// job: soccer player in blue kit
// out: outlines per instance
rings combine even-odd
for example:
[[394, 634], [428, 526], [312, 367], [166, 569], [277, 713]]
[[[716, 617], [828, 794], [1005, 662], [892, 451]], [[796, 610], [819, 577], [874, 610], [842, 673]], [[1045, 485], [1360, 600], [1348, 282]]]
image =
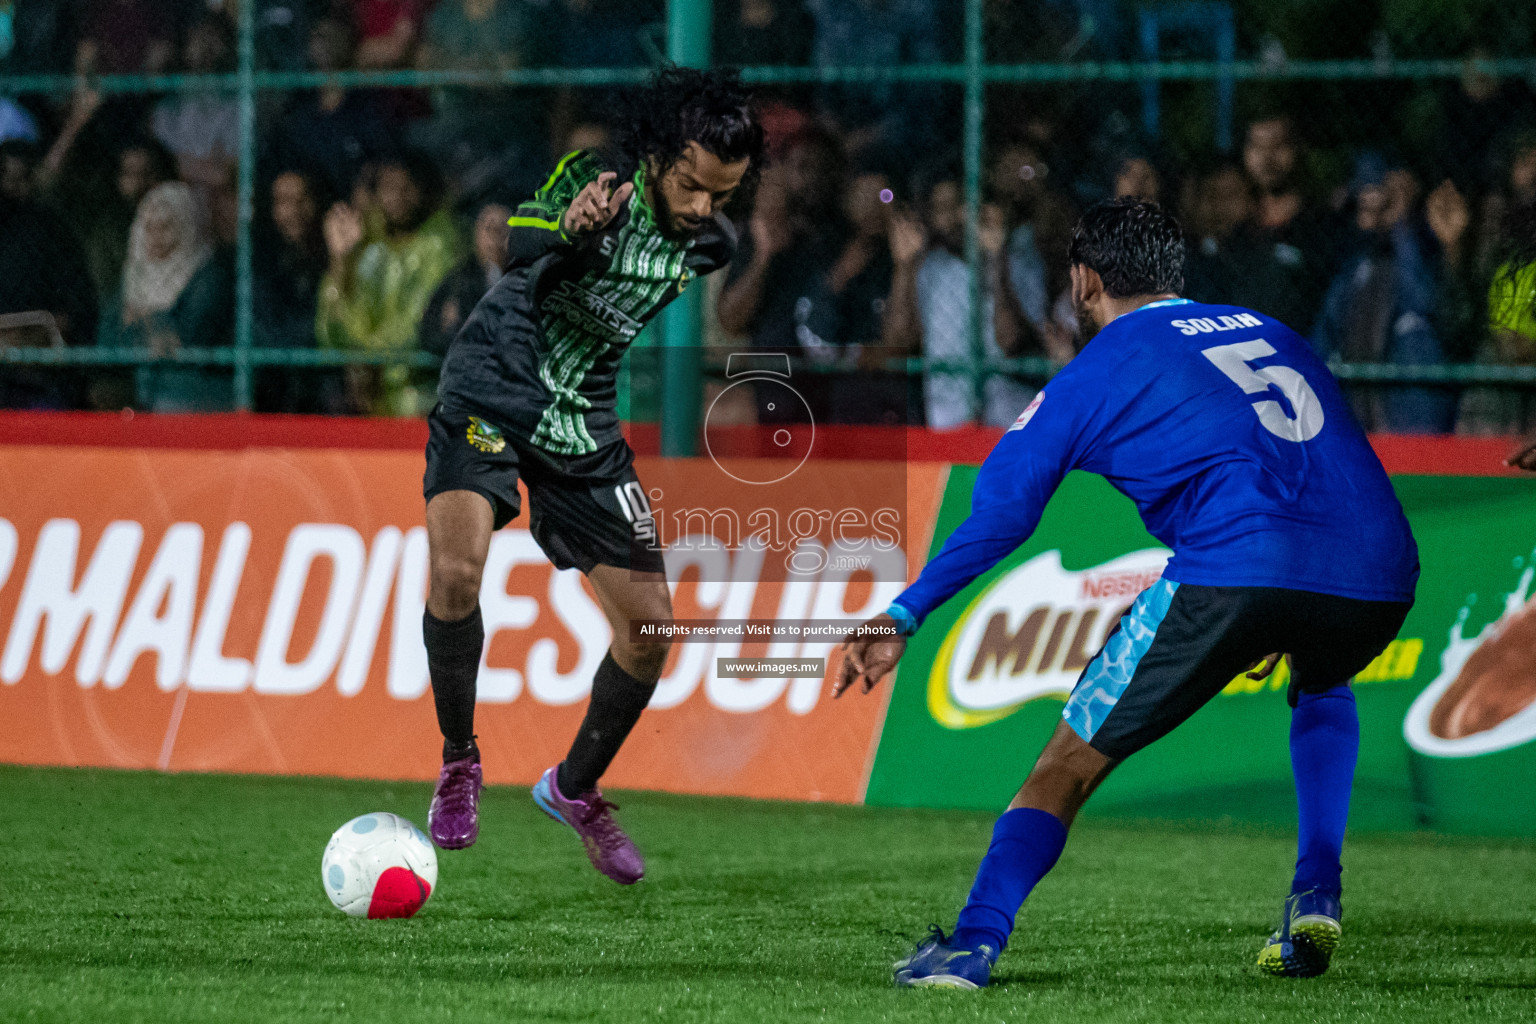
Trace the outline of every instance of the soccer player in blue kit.
[[1272, 976], [1309, 977], [1322, 974], [1341, 935], [1341, 852], [1360, 734], [1350, 680], [1394, 639], [1411, 605], [1418, 574], [1417, 548], [1390, 482], [1329, 372], [1304, 339], [1282, 324], [1251, 310], [1182, 300], [1184, 248], [1179, 225], [1155, 204], [1118, 199], [1089, 209], [1075, 229], [1069, 253], [1073, 299], [1088, 346], [1045, 387], [989, 454], [975, 482], [971, 514], [888, 610], [850, 635], [835, 696], [859, 681], [866, 693], [897, 665], [909, 637], [930, 613], [1027, 540], [1063, 476], [1075, 469], [1100, 474], [1135, 503], [1148, 530], [1174, 552], [1161, 578], [1139, 595], [1074, 685], [1060, 723], [995, 830], [953, 934], [937, 929], [895, 968], [897, 985], [977, 988], [986, 985], [1025, 897], [1058, 860], [1075, 814], [1119, 762], [1173, 730], [1245, 669], [1272, 670], [1281, 652], [1290, 657], [1291, 753], [1299, 810], [1299, 856], [1279, 927], [1263, 945], [1258, 966]]

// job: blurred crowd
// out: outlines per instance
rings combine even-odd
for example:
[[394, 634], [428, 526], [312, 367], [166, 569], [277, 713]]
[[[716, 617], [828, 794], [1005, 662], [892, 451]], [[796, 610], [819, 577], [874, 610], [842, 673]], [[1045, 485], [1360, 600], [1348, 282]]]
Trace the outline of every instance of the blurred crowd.
[[[1188, 233], [1187, 296], [1260, 309], [1307, 335], [1323, 355], [1343, 362], [1418, 365], [1536, 363], [1536, 95], [1526, 81], [1486, 75], [1469, 61], [1465, 74], [1392, 99], [1417, 120], [1410, 147], [1394, 137], [1393, 120], [1337, 94], [1330, 114], [1302, 93], [1242, 94], [1231, 153], [1219, 153], [1205, 124], [1146, 134], [1138, 87], [1101, 83], [989, 91], [977, 272], [985, 353], [1069, 360], [1079, 346], [1064, 255], [1076, 213], [1099, 198], [1132, 194], [1174, 208]], [[235, 312], [239, 107], [229, 90], [104, 95], [90, 85], [97, 73], [225, 73], [235, 68], [235, 0], [11, 0], [8, 46], [0, 46], [0, 344], [126, 347], [161, 355], [231, 344]], [[711, 343], [790, 351], [814, 372], [803, 386], [818, 419], [837, 423], [1008, 424], [1029, 401], [1039, 381], [999, 372], [972, 379], [966, 206], [959, 157], [961, 94], [952, 85], [790, 86], [763, 92], [773, 160], [752, 203], [731, 211], [743, 242], [735, 265], [711, 282]], [[611, 89], [363, 88], [326, 87], [306, 92], [262, 91], [257, 117], [252, 266], [253, 344], [264, 347], [442, 352], [501, 269], [508, 212], [567, 150], [604, 145], [615, 101]], [[661, 0], [254, 0], [258, 64], [267, 70], [460, 69], [650, 65], [660, 52]], [[714, 54], [719, 64], [863, 65], [958, 59], [961, 0], [716, 0]], [[126, 368], [8, 368], [0, 379], [0, 406], [209, 412], [233, 406], [232, 370], [167, 360]], [[1132, 24], [1115, 0], [987, 0], [989, 58], [1016, 61], [1125, 57]], [[269, 411], [420, 416], [432, 403], [434, 373], [418, 366], [259, 368], [255, 405]], [[1536, 427], [1536, 403], [1518, 389], [1402, 386], [1355, 387], [1351, 399], [1368, 430], [1505, 434]], [[55, 71], [79, 75], [73, 95], [4, 97], [3, 74]], [[1528, 25], [1497, 51], [1534, 52]], [[906, 355], [930, 360], [921, 376], [899, 369]], [[1470, 41], [1463, 56], [1490, 56], [1493, 43]], [[1189, 92], [1185, 109], [1210, 102]]]

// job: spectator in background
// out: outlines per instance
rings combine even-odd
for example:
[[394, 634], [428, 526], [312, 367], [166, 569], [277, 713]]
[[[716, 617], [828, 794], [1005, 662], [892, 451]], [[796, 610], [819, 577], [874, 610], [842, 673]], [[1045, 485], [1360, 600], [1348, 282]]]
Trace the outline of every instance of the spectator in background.
[[[897, 262], [912, 263], [925, 247], [926, 237], [919, 221], [897, 215], [892, 179], [883, 171], [869, 167], [854, 175], [843, 192], [842, 214], [851, 229], [836, 260], [826, 272], [826, 291], [833, 312], [831, 341], [842, 365], [858, 369], [857, 377], [832, 378], [829, 419], [834, 423], [921, 424], [921, 390], [911, 387], [904, 369], [887, 367], [888, 361], [916, 353], [908, 348], [887, 344], [888, 310], [898, 302], [912, 303], [911, 297], [895, 294]], [[890, 340], [910, 345], [911, 338]], [[902, 284], [910, 286], [910, 275]]]
[[[176, 156], [180, 179], [194, 186], [207, 202], [214, 190], [227, 180], [239, 157], [239, 109], [235, 97], [226, 91], [176, 92], [157, 102], [151, 118], [153, 135]], [[183, 48], [183, 70], [188, 74], [205, 75], [233, 70], [233, 32], [226, 18], [218, 14], [206, 14], [189, 28]]]
[[142, 198], [157, 185], [176, 180], [176, 158], [157, 140], [142, 137], [127, 143], [105, 166], [80, 168], [78, 173], [56, 175], [50, 179], [46, 162], [57, 152], [57, 145], [45, 160], [42, 176], [50, 185], [48, 195], [82, 241], [92, 279], [102, 297], [116, 296], [121, 284], [123, 265], [127, 255], [130, 229]]
[[[1236, 244], [1236, 238], [1243, 226], [1251, 220], [1255, 212], [1255, 201], [1252, 184], [1238, 164], [1223, 160], [1194, 180], [1191, 207], [1185, 211], [1184, 226], [1189, 238], [1185, 269], [1185, 296], [1199, 302], [1220, 304], [1234, 302], [1233, 294], [1239, 290], [1244, 271], [1241, 264], [1246, 254]], [[1294, 329], [1306, 330], [1309, 325], [1302, 324]]]
[[[826, 271], [837, 258], [837, 240], [834, 227], [839, 175], [835, 145], [826, 137], [813, 135], [800, 142], [780, 162], [765, 169], [747, 229], [718, 300], [717, 316], [726, 334], [749, 337], [752, 347], [798, 354], [822, 347], [833, 329], [834, 305], [826, 289]], [[807, 382], [800, 390], [816, 416], [826, 414], [825, 384], [820, 379]], [[759, 404], [760, 422], [782, 422], [800, 410], [773, 409]]]
[[78, 5], [80, 37], [75, 50], [74, 69], [77, 75], [152, 73], [166, 72], [175, 57], [177, 6], [160, 0], [94, 0]]
[[[1414, 214], [1420, 187], [1410, 172], [1371, 152], [1359, 157], [1349, 188], [1354, 231], [1340, 270], [1329, 287], [1312, 339], [1323, 355], [1347, 362], [1407, 365], [1438, 365], [1449, 362], [1445, 340], [1439, 332], [1441, 285], [1436, 255], [1426, 243]], [[1448, 433], [1454, 428], [1456, 396], [1453, 390], [1426, 387], [1390, 386], [1347, 389], [1354, 412], [1366, 430], [1411, 433]]]
[[804, 66], [810, 61], [814, 24], [801, 0], [719, 0], [715, 5], [713, 59], [717, 64], [729, 66], [779, 65]]
[[1529, 84], [1518, 78], [1501, 78], [1476, 66], [1476, 61], [1490, 59], [1495, 55], [1487, 45], [1474, 45], [1468, 52], [1460, 75], [1439, 119], [1437, 166], [1442, 167], [1461, 192], [1475, 200], [1497, 185], [1497, 156], [1500, 140], [1512, 126], [1526, 124], [1536, 117], [1536, 101]]
[[[398, 124], [386, 114], [375, 90], [349, 90], [327, 84], [314, 92], [300, 96], [280, 120], [262, 161], [268, 165], [302, 169], [318, 178], [332, 195], [347, 195], [365, 165], [400, 151]], [[317, 21], [308, 40], [311, 63], [318, 72], [350, 69], [356, 40], [350, 27], [334, 18]]]
[[320, 281], [328, 267], [328, 252], [321, 224], [321, 210], [327, 208], [321, 184], [302, 170], [289, 170], [278, 173], [271, 183], [267, 217], [253, 233], [254, 324], [256, 343], [276, 347], [309, 347], [315, 344], [314, 320]]
[[[227, 346], [232, 322], [231, 289], [226, 267], [216, 259], [205, 217], [190, 186], [180, 181], [157, 185], [143, 198], [132, 226], [120, 297], [103, 318], [101, 343], [113, 347], [142, 347], [157, 356], [170, 356], [185, 348]], [[231, 377], [227, 369], [201, 366], [147, 365], [135, 370], [136, 405], [154, 412], [194, 412], [226, 410], [232, 405]]]
[[[97, 293], [91, 281], [79, 242], [63, 221], [25, 189], [19, 188], [0, 189], [0, 315], [49, 312], [64, 345], [91, 345], [96, 335]], [[78, 408], [82, 399], [82, 376], [75, 372], [32, 368], [10, 367], [0, 374], [0, 406], [13, 408], [54, 409]], [[51, 346], [56, 340], [44, 321], [0, 328], [0, 349], [12, 346]], [[16, 147], [26, 144], [10, 142], [0, 145], [0, 162], [12, 164]]]
[[[313, 13], [311, 0], [256, 0], [255, 57], [257, 68], [263, 70], [308, 71], [306, 45], [310, 32], [310, 19]], [[229, 4], [227, 9], [231, 15], [238, 11], [238, 0]]]
[[[328, 253], [321, 226], [320, 213], [327, 205], [319, 182], [303, 171], [290, 170], [278, 174], [271, 183], [267, 213], [253, 233], [253, 344], [269, 347], [313, 348], [316, 343], [315, 322], [320, 282], [328, 267]], [[340, 406], [342, 389], [339, 372], [328, 370], [309, 371], [271, 367], [256, 370], [255, 395], [257, 411], [293, 412], [324, 412]]]
[[[316, 324], [320, 346], [380, 351], [414, 349], [425, 308], [458, 256], [455, 232], [450, 215], [442, 208], [443, 182], [433, 163], [420, 152], [408, 151], [381, 164], [374, 196], [378, 211], [368, 217], [344, 202], [332, 206], [323, 223], [330, 267], [322, 282]], [[407, 366], [380, 367], [347, 367], [346, 411], [379, 415], [418, 415], [430, 404], [430, 392], [417, 387]]]
[[424, 36], [418, 54], [418, 65], [427, 68], [448, 68], [468, 70], [506, 70], [518, 68], [524, 63], [523, 52], [526, 45], [526, 13], [522, 4], [514, 0], [440, 0], [427, 19]]
[[[1485, 314], [1486, 327], [1477, 346], [1477, 362], [1511, 365], [1536, 365], [1536, 205], [1519, 205], [1497, 227], [1497, 236], [1487, 244], [1484, 257], [1493, 270], [1480, 276], [1487, 282]], [[1471, 388], [1462, 393], [1457, 432], [1478, 435], [1529, 434], [1536, 426], [1536, 395], [1526, 390]]]
[[1050, 169], [1033, 143], [1018, 140], [1002, 147], [993, 163], [989, 182], [1011, 228], [1008, 237], [1008, 261], [1011, 285], [1023, 313], [1053, 359], [1065, 363], [1076, 354], [1072, 321], [1060, 322], [1053, 312], [1053, 296], [1068, 295], [1070, 290], [1069, 269], [1066, 255], [1076, 216], [1069, 198], [1046, 183]]
[[[545, 168], [543, 140], [547, 137], [544, 104], [523, 92], [497, 87], [434, 88], [431, 93], [432, 115], [409, 125], [410, 143], [431, 153], [452, 180], [462, 184], [464, 192], [486, 196], [511, 180], [534, 188]], [[421, 68], [496, 71], [520, 67], [525, 59], [528, 7], [518, 0], [443, 0], [431, 11], [417, 59]]]
[[[956, 178], [947, 175], [928, 188], [926, 196], [927, 226], [930, 245], [921, 260], [898, 260], [886, 341], [896, 347], [912, 347], [916, 338], [926, 359], [961, 364], [973, 362], [969, 333], [969, 270], [964, 258], [966, 213], [962, 190]], [[1006, 226], [1001, 208], [990, 204], [982, 207], [978, 227], [983, 295], [982, 324], [983, 358], [994, 359], [1023, 354], [1027, 348], [1036, 348], [1035, 337], [1013, 291], [1006, 259]], [[1008, 426], [1032, 400], [1035, 390], [1007, 374], [987, 374], [979, 404], [969, 375], [938, 369], [924, 372], [924, 401], [927, 426], [944, 431], [978, 421], [990, 426]]]
[[1110, 198], [1120, 198], [1129, 197], [1148, 202], [1159, 203], [1163, 201], [1165, 189], [1164, 177], [1151, 156], [1141, 153], [1129, 153], [1120, 158], [1114, 177]]
[[[816, 22], [812, 56], [817, 67], [853, 66], [888, 66], [918, 62], [939, 64], [946, 55], [941, 45], [955, 34], [942, 35], [932, 0], [806, 0], [806, 6]], [[824, 86], [820, 103], [822, 110], [845, 129], [847, 150], [855, 155], [877, 142], [896, 149], [918, 149], [951, 136], [938, 123], [943, 106], [943, 93], [931, 85]]]
[[1536, 131], [1526, 128], [1515, 133], [1507, 142], [1503, 173], [1484, 199], [1475, 261], [1480, 272], [1489, 277], [1505, 261], [1503, 249], [1509, 241], [1507, 226], [1521, 218], [1523, 210], [1536, 208]]
[[1242, 277], [1234, 282], [1234, 291], [1225, 301], [1263, 312], [1300, 331], [1315, 321], [1336, 260], [1330, 240], [1330, 217], [1307, 202], [1299, 184], [1301, 155], [1290, 115], [1279, 115], [1256, 120], [1247, 127], [1242, 160], [1257, 194], [1256, 214], [1242, 231], [1239, 243], [1251, 251]]
[[[1509, 223], [1499, 248], [1500, 262], [1494, 274], [1488, 297], [1489, 323], [1501, 362], [1516, 365], [1536, 365], [1536, 206], [1522, 206]], [[1530, 402], [1515, 430], [1524, 434], [1532, 428]]]
[[431, 5], [430, 0], [351, 0], [353, 20], [358, 32], [359, 41], [355, 57], [358, 68], [371, 69], [405, 68], [412, 64], [421, 38], [424, 18]]
[[506, 260], [506, 247], [511, 209], [503, 203], [486, 203], [479, 211], [473, 227], [473, 250], [445, 279], [434, 294], [423, 317], [420, 340], [422, 348], [443, 356], [466, 319], [483, 296], [501, 277]]
[[37, 170], [42, 155], [33, 143], [23, 140], [11, 139], [0, 142], [0, 195], [15, 202], [27, 202], [35, 199]]
[[[536, 66], [579, 67], [632, 67], [651, 63], [651, 50], [643, 49], [641, 41], [647, 21], [663, 21], [663, 5], [657, 0], [646, 3], [635, 0], [548, 0], [540, 6], [530, 5], [532, 17], [536, 19], [529, 38], [529, 63]], [[617, 99], [613, 89], [576, 89], [567, 87], [554, 90], [548, 101], [549, 137], [562, 139], [577, 122], [605, 118]]]

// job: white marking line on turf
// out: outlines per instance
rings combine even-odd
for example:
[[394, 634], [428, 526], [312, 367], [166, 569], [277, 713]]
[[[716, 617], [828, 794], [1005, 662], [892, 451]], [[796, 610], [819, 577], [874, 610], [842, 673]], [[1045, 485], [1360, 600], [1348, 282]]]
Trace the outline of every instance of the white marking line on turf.
[[183, 685], [178, 690], [170, 717], [157, 764], [158, 770], [163, 772], [168, 771], [175, 742], [189, 693], [187, 686]]

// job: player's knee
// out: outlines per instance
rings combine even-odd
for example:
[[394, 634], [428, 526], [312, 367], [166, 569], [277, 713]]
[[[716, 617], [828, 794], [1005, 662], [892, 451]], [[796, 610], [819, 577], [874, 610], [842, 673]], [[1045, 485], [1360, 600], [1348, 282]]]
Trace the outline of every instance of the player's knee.
[[431, 564], [429, 606], [437, 617], [449, 621], [461, 619], [473, 612], [478, 602], [482, 568], [474, 559], [452, 555], [435, 555]]
[[1021, 794], [1033, 806], [1046, 806], [1055, 813], [1071, 816], [1086, 800], [1113, 762], [1073, 733], [1058, 733], [1041, 753], [1029, 775]]
[[1030, 774], [1030, 779], [1062, 786], [1075, 787], [1089, 783], [1102, 768], [1102, 758], [1090, 759], [1078, 751], [1052, 750], [1048, 748], [1040, 756]]
[[659, 679], [670, 651], [671, 641], [666, 639], [630, 641], [627, 645], [627, 654], [633, 667], [633, 674], [643, 682], [654, 682]]

